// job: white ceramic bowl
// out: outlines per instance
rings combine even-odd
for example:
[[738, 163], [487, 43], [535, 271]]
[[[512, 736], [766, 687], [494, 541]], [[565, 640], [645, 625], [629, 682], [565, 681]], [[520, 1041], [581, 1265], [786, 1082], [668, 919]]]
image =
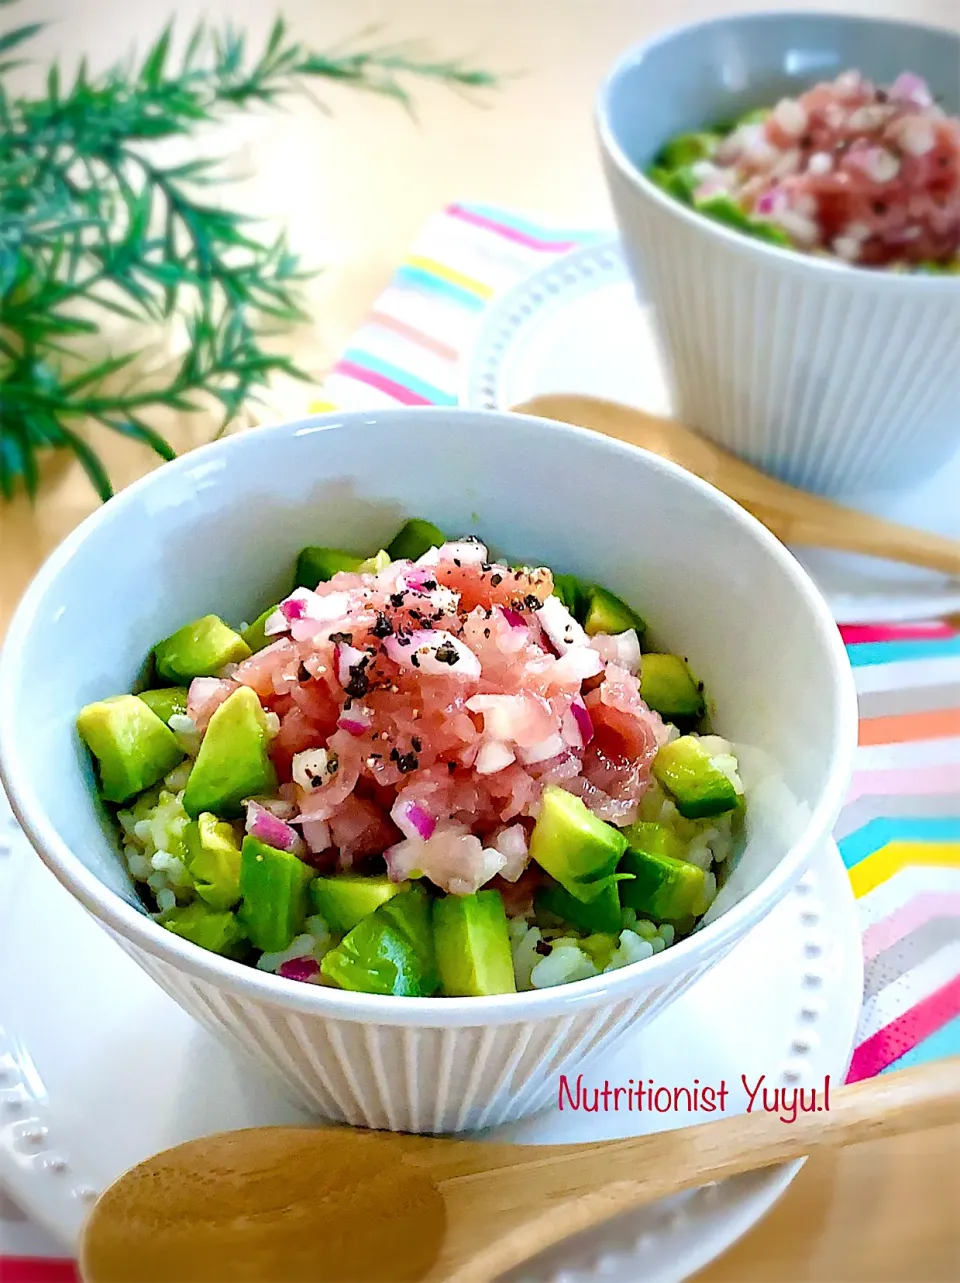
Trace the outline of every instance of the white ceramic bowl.
[[954, 32], [885, 20], [827, 14], [742, 14], [668, 32], [628, 52], [609, 75], [598, 96], [597, 123], [604, 164], [628, 264], [652, 307], [677, 416], [749, 460], [798, 486], [832, 494], [906, 485], [934, 471], [960, 444], [960, 277], [909, 275], [862, 269], [765, 245], [710, 220], [662, 192], [643, 173], [668, 138], [779, 100], [853, 66], [883, 84], [906, 68], [926, 76], [948, 111], [960, 111], [960, 37]]
[[[729, 951], [784, 896], [831, 828], [846, 788], [856, 727], [855, 697], [846, 656], [828, 609], [797, 563], [758, 523], [719, 493], [668, 462], [600, 436], [537, 419], [442, 409], [332, 415], [246, 433], [196, 451], [142, 479], [84, 522], [48, 560], [19, 606], [0, 660], [0, 769], [11, 803], [30, 840], [57, 877], [146, 971], [205, 1026], [274, 1069], [298, 1099], [328, 1117], [376, 1127], [421, 1131], [457, 1130], [510, 1120], [544, 1106], [558, 1089], [558, 1075], [653, 1017]], [[739, 863], [711, 912], [713, 924], [643, 964], [554, 990], [482, 999], [397, 999], [342, 992], [277, 978], [201, 950], [162, 929], [145, 914], [122, 867], [111, 822], [96, 798], [91, 765], [72, 725], [81, 704], [131, 687], [151, 644], [185, 620], [213, 610], [234, 621], [251, 617], [286, 588], [295, 551], [308, 542], [376, 548], [412, 513], [427, 516], [451, 532], [474, 531], [505, 552], [599, 579], [641, 607], [661, 641], [687, 653], [713, 700], [717, 727], [740, 744], [748, 796], [748, 839]]]

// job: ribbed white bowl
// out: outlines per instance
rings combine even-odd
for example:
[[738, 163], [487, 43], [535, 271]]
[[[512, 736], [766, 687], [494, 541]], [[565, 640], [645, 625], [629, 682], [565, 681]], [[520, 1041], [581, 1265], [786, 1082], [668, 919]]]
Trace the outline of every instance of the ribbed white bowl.
[[126, 952], [172, 997], [214, 1035], [227, 1040], [281, 1078], [294, 1101], [329, 1119], [372, 1128], [431, 1133], [472, 1130], [514, 1120], [543, 1108], [557, 1097], [561, 1074], [579, 1071], [584, 1063], [650, 1020], [730, 951], [725, 947], [697, 966], [684, 967], [668, 982], [635, 986], [630, 998], [603, 1002], [544, 1020], [519, 1020], [501, 1024], [443, 1025], [445, 1003], [439, 1000], [436, 1025], [372, 1023], [347, 1015], [318, 1017], [286, 1010], [281, 1003], [251, 1002], [179, 970], [115, 935]]
[[[712, 222], [668, 196], [642, 175], [658, 146], [675, 133], [732, 115], [841, 69], [845, 40], [857, 52], [848, 63], [883, 78], [891, 58], [922, 59], [895, 64], [923, 73], [927, 48], [944, 58], [954, 49], [946, 94], [957, 95], [960, 43], [955, 34], [882, 21], [814, 15], [765, 14], [723, 19], [670, 33], [626, 55], [607, 80], [598, 102], [598, 127], [605, 169], [628, 264], [652, 308], [677, 415], [724, 446], [797, 486], [832, 494], [908, 483], [936, 470], [960, 444], [960, 279], [864, 270], [771, 247]], [[824, 50], [834, 50], [839, 66], [824, 65]], [[816, 50], [819, 60], [799, 56], [806, 49]]]
[[[654, 1016], [718, 961], [787, 894], [830, 831], [846, 789], [856, 732], [855, 694], [845, 652], [827, 607], [791, 555], [742, 509], [678, 467], [605, 437], [529, 418], [439, 408], [327, 416], [242, 434], [189, 454], [144, 478], [88, 519], [52, 556], [20, 604], [0, 658], [0, 770], [12, 807], [36, 850], [66, 887], [157, 982], [208, 1029], [274, 1071], [298, 1100], [326, 1117], [381, 1128], [446, 1132], [502, 1122], [533, 1112], [557, 1093], [560, 1075]], [[603, 581], [644, 608], [666, 648], [681, 648], [707, 685], [718, 727], [738, 743], [748, 800], [744, 848], [710, 911], [710, 925], [642, 963], [556, 989], [486, 998], [392, 998], [297, 983], [209, 953], [163, 929], [149, 916], [122, 864], [113, 823], [97, 799], [91, 764], [74, 730], [76, 711], [89, 700], [132, 687], [151, 644], [177, 624], [213, 609], [230, 619], [250, 618], [285, 589], [296, 549], [307, 543], [376, 548], [389, 540], [404, 514], [428, 515], [447, 531], [476, 532], [505, 551]]]

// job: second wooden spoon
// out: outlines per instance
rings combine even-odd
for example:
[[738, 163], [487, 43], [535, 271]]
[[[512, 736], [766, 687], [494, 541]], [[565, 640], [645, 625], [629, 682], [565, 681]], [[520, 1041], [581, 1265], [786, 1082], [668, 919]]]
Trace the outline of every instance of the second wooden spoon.
[[785, 543], [823, 547], [865, 554], [935, 570], [950, 575], [960, 575], [960, 541], [905, 527], [845, 507], [778, 481], [679, 423], [648, 414], [636, 408], [589, 396], [560, 393], [540, 395], [514, 407], [514, 411], [587, 427], [641, 447], [677, 463], [733, 498]]

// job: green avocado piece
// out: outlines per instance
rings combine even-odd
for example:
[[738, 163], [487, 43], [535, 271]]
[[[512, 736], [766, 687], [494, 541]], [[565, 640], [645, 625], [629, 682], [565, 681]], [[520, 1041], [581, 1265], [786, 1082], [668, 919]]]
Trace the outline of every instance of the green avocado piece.
[[446, 541], [446, 537], [438, 527], [423, 519], [414, 518], [407, 521], [395, 537], [387, 546], [387, 551], [393, 560], [406, 559], [416, 561], [432, 547], [441, 547]]
[[429, 996], [423, 985], [423, 969], [415, 948], [400, 932], [373, 914], [361, 920], [344, 938], [340, 944], [326, 954], [321, 963], [321, 973], [341, 989], [387, 996], [412, 997]]
[[240, 687], [217, 708], [210, 720], [188, 780], [183, 801], [184, 808], [193, 819], [206, 810], [223, 819], [237, 818], [241, 814], [243, 801], [252, 796], [273, 793], [277, 783], [275, 771], [268, 755], [269, 739], [264, 711], [256, 694], [249, 687]]
[[99, 769], [101, 795], [109, 802], [123, 803], [156, 783], [182, 760], [185, 754], [176, 737], [159, 716], [139, 696], [118, 694], [82, 707], [76, 721], [78, 732], [95, 758]]
[[649, 179], [668, 194], [685, 204], [692, 205], [694, 194], [699, 184], [691, 166], [683, 166], [672, 170], [659, 166], [653, 166], [648, 172]]
[[241, 850], [233, 826], [209, 812], [202, 812], [197, 819], [186, 825], [183, 836], [186, 848], [186, 862], [198, 896], [216, 910], [226, 910], [234, 907], [240, 899]]
[[530, 854], [533, 860], [578, 899], [588, 901], [601, 893], [603, 881], [613, 876], [627, 843], [620, 831], [596, 817], [579, 798], [559, 787], [550, 785], [543, 792], [540, 811], [530, 841]]
[[677, 655], [666, 653], [644, 653], [641, 660], [640, 686], [641, 697], [649, 707], [665, 718], [678, 724], [694, 722], [701, 717], [704, 711], [704, 702], [701, 688], [692, 676], [684, 659]]
[[249, 834], [244, 839], [241, 850], [240, 889], [242, 900], [239, 917], [255, 947], [264, 953], [282, 952], [303, 929], [308, 910], [307, 888], [315, 872], [296, 856], [270, 846]]
[[482, 890], [466, 896], [447, 895], [435, 901], [433, 908], [434, 939], [443, 993], [448, 996], [486, 996], [517, 991], [507, 922], [502, 896], [496, 890]]
[[266, 609], [250, 624], [242, 631], [241, 636], [253, 654], [258, 652], [273, 642], [275, 638], [267, 636], [264, 630], [267, 620], [274, 614], [278, 607], [274, 605]]
[[629, 849], [653, 855], [663, 855], [675, 859], [683, 859], [686, 848], [684, 843], [672, 829], [665, 824], [649, 821], [638, 821], [622, 829], [623, 834], [627, 841]]
[[659, 921], [679, 919], [696, 912], [704, 896], [705, 872], [695, 864], [666, 855], [628, 848], [621, 865], [624, 870], [634, 875], [631, 881], [624, 883], [621, 892], [624, 905], [635, 910], [638, 915]]
[[398, 883], [390, 881], [387, 877], [367, 877], [349, 874], [326, 877], [317, 877], [310, 886], [311, 901], [317, 912], [321, 914], [332, 931], [339, 933], [348, 933], [365, 917], [372, 913], [391, 898], [409, 887], [409, 883]]
[[243, 953], [246, 935], [234, 912], [217, 911], [203, 902], [197, 901], [185, 906], [172, 909], [162, 917], [161, 923], [165, 928], [200, 947], [224, 956], [236, 958]]
[[553, 592], [563, 603], [578, 622], [582, 624], [586, 617], [590, 601], [590, 587], [576, 576], [571, 574], [553, 574]]
[[686, 735], [662, 746], [654, 759], [652, 770], [655, 777], [673, 799], [681, 815], [689, 819], [718, 815], [737, 808], [739, 796], [732, 782], [713, 762], [710, 756], [694, 736]]
[[168, 722], [170, 717], [176, 715], [187, 715], [188, 688], [184, 686], [175, 686], [139, 692], [138, 696], [164, 723]]
[[641, 638], [645, 630], [645, 622], [622, 599], [603, 587], [592, 585], [588, 590], [588, 604], [583, 623], [584, 629], [589, 636], [603, 633], [615, 635], [633, 628]]
[[657, 157], [657, 167], [670, 171], [689, 165], [712, 156], [722, 140], [721, 134], [703, 131], [677, 135], [663, 147]]
[[358, 571], [363, 560], [360, 556], [338, 549], [316, 546], [307, 546], [300, 551], [296, 561], [294, 587], [305, 587], [311, 590], [315, 589], [319, 583], [329, 581], [336, 573], [345, 572], [353, 573]]
[[420, 961], [422, 977], [421, 986], [426, 995], [436, 994], [440, 987], [440, 979], [438, 974], [432, 917], [432, 901], [422, 886], [414, 884], [399, 894], [389, 899], [376, 911], [376, 915], [398, 932], [414, 947]]
[[559, 884], [543, 888], [535, 895], [535, 910], [549, 913], [578, 929], [592, 934], [597, 933], [618, 934], [621, 923], [621, 902], [616, 881], [611, 879], [604, 882], [600, 893], [588, 902], [574, 896]]
[[186, 684], [196, 677], [216, 675], [227, 664], [248, 658], [252, 651], [242, 637], [215, 615], [208, 615], [189, 623], [156, 645], [153, 650], [158, 675], [174, 683]]
[[781, 247], [791, 247], [792, 243], [782, 228], [768, 221], [752, 217], [727, 195], [715, 195], [701, 200], [694, 200], [694, 206], [701, 213], [736, 230]]

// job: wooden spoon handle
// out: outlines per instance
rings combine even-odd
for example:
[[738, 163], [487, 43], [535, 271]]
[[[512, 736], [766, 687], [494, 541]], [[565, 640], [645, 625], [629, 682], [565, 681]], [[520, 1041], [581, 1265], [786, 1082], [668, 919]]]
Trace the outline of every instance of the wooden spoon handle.
[[781, 482], [673, 420], [662, 419], [630, 406], [578, 394], [543, 394], [515, 407], [515, 412], [556, 419], [592, 429], [642, 447], [680, 464], [733, 498], [785, 543], [824, 547], [865, 554], [932, 569], [950, 575], [960, 575], [960, 542], [886, 521], [845, 507]]
[[[829, 1108], [796, 1114], [795, 1122], [781, 1122], [781, 1115], [763, 1110], [762, 1092], [751, 1113], [701, 1125], [622, 1141], [563, 1147], [552, 1173], [527, 1171], [526, 1179], [543, 1185], [543, 1212], [476, 1250], [458, 1270], [444, 1276], [450, 1283], [487, 1283], [501, 1273], [571, 1235], [597, 1225], [618, 1214], [678, 1192], [802, 1157], [826, 1145], [845, 1145], [948, 1124], [960, 1120], [960, 1058], [951, 1058], [830, 1091]], [[578, 1187], [576, 1196], [564, 1199], [562, 1168], [571, 1164], [570, 1179]], [[596, 1167], [596, 1188], [584, 1194], [584, 1164]], [[784, 1116], [792, 1114], [793, 1088], [788, 1088]], [[817, 1101], [824, 1106], [823, 1083], [818, 1084]], [[802, 1099], [810, 1103], [810, 1087]]]

